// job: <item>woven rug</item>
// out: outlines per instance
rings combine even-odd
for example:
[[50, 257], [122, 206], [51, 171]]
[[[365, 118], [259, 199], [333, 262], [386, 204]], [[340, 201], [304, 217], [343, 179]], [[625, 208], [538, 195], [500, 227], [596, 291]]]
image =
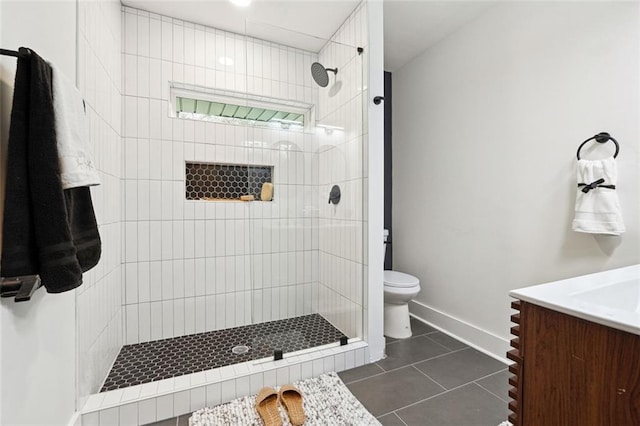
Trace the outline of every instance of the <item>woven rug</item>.
[[[336, 373], [331, 372], [318, 377], [299, 381], [294, 383], [303, 394], [303, 405], [307, 420], [304, 426], [359, 425], [382, 425], [365, 408], [348, 389]], [[193, 413], [189, 420], [190, 426], [216, 426], [241, 425], [262, 426], [263, 422], [255, 409], [255, 395], [238, 398], [228, 403], [202, 409]], [[291, 426], [284, 407], [279, 405], [280, 413], [284, 426]]]

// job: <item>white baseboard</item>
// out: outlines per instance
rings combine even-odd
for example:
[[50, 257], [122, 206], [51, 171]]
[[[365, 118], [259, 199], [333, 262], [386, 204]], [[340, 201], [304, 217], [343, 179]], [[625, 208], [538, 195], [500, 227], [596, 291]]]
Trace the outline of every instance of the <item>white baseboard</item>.
[[506, 353], [510, 348], [508, 340], [480, 328], [474, 325], [440, 311], [414, 300], [409, 303], [410, 314], [415, 318], [439, 330], [488, 355], [506, 364], [513, 363], [506, 358]]

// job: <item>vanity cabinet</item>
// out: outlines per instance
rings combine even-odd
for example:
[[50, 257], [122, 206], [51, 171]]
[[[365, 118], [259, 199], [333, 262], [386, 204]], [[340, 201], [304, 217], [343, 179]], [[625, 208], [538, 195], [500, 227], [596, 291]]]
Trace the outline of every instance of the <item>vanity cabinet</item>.
[[519, 311], [510, 318], [514, 324], [511, 330], [513, 337], [507, 357], [515, 363], [510, 366], [510, 422], [515, 426], [640, 426], [640, 336], [591, 322], [530, 303], [518, 300], [512, 303], [512, 308]]

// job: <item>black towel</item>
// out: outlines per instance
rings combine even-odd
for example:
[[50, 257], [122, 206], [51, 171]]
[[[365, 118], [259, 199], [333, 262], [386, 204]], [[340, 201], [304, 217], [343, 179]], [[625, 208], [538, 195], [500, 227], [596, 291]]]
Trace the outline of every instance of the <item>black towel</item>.
[[33, 51], [29, 57], [18, 59], [9, 137], [3, 231], [3, 246], [1, 264], [2, 276], [8, 277], [39, 274], [43, 284], [49, 293], [63, 292], [78, 287], [82, 282], [82, 273], [98, 263], [101, 252], [101, 244], [89, 189], [85, 187], [63, 190], [61, 183], [55, 129], [52, 88], [52, 69], [44, 60]]

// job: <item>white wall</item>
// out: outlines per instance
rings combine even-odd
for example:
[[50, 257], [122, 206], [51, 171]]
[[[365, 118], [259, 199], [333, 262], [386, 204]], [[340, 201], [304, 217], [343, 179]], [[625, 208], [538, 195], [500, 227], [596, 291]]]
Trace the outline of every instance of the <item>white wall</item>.
[[[638, 5], [634, 3], [584, 2], [528, 3], [500, 4], [414, 59], [393, 75], [394, 98], [393, 115], [394, 268], [419, 276], [423, 289], [411, 307], [412, 312], [501, 357], [509, 339], [509, 293], [511, 289], [632, 264], [640, 262], [639, 88]], [[576, 150], [581, 141], [601, 131], [610, 132], [620, 143], [618, 192], [628, 232], [619, 238], [575, 233], [571, 229], [576, 188]], [[611, 144], [595, 148], [593, 158], [612, 154]]]
[[[97, 391], [121, 345], [120, 208], [120, 130], [121, 124], [120, 3], [116, 1], [9, 2], [0, 3], [2, 10], [2, 47], [16, 49], [20, 46], [30, 46], [46, 59], [58, 65], [72, 81], [76, 81], [86, 101], [95, 163], [99, 169], [102, 185], [91, 190], [103, 246], [101, 262], [83, 277], [83, 285], [74, 291], [52, 296], [40, 290], [31, 302], [15, 305], [12, 300], [2, 299], [2, 424], [65, 424], [90, 393]], [[3, 164], [8, 131], [16, 59], [2, 57], [2, 124]]]
[[[8, 425], [33, 424], [66, 424], [75, 412], [76, 358], [75, 319], [76, 300], [74, 291], [52, 295], [40, 288], [31, 301], [17, 304], [11, 299], [1, 299], [0, 318], [2, 349], [0, 353], [1, 388], [0, 411], [0, 423]], [[22, 46], [33, 48], [42, 57], [55, 63], [72, 80], [76, 74], [76, 6], [74, 2], [56, 1], [2, 1], [0, 5], [1, 14], [0, 31], [3, 48], [15, 50]], [[14, 81], [16, 58], [0, 57], [1, 118], [2, 170], [1, 187], [5, 185], [5, 157]]]
[[368, 361], [375, 362], [384, 356], [385, 340], [383, 334], [383, 266], [384, 260], [383, 245], [377, 243], [383, 239], [384, 213], [384, 182], [384, 104], [377, 105], [373, 104], [373, 97], [384, 95], [384, 44], [383, 5], [381, 1], [369, 0], [367, 4], [367, 34], [366, 38], [368, 51], [363, 80], [368, 82], [363, 104], [366, 127], [365, 132], [365, 151], [362, 155], [365, 159], [365, 213], [366, 227], [363, 241], [365, 262], [364, 295], [366, 302], [364, 315], [365, 321], [365, 335], [370, 349]]

